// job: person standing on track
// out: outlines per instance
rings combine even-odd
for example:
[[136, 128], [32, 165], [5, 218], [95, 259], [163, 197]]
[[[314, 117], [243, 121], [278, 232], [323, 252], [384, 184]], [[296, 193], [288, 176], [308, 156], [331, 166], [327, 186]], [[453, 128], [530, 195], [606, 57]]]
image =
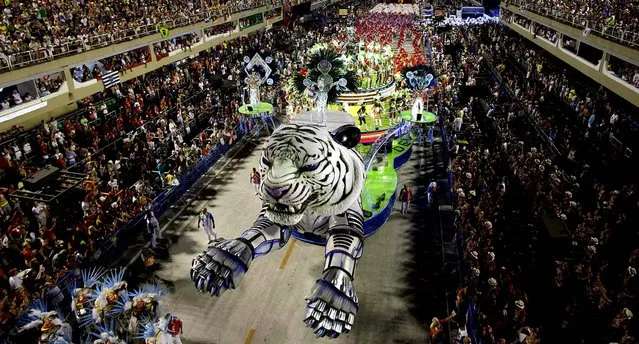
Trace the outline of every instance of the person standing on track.
[[209, 244], [213, 239], [211, 239], [212, 236], [215, 240], [218, 237], [214, 231], [215, 227], [214, 216], [209, 212], [208, 212], [206, 208], [203, 208], [199, 215], [198, 220], [198, 230], [202, 223], [204, 230], [208, 237]]
[[434, 204], [435, 200], [435, 196], [437, 192], [437, 182], [433, 181], [428, 185], [427, 192], [427, 194], [428, 206], [432, 206]]
[[250, 182], [252, 183], [254, 190], [255, 195], [259, 195], [260, 186], [261, 182], [261, 177], [260, 173], [254, 167], [250, 175]]
[[407, 189], [406, 185], [404, 185], [399, 194], [399, 200], [401, 203], [401, 208], [400, 213], [404, 214], [405, 213], [406, 213], [408, 207], [407, 196]]
[[373, 111], [372, 111], [375, 122], [375, 130], [379, 130], [382, 126], [382, 122], [383, 108], [382, 104], [378, 101], [376, 101], [373, 107]]
[[432, 149], [434, 142], [434, 135], [433, 128], [432, 126], [428, 126], [427, 137], [427, 139]]
[[366, 118], [367, 114], [365, 105], [360, 101], [358, 105], [360, 106], [360, 107], [357, 112], [359, 123], [360, 129], [362, 129], [364, 125], [365, 126], [367, 131], [368, 131], [368, 125], [366, 121]]
[[392, 126], [399, 122], [397, 119], [397, 115], [398, 115], [400, 109], [398, 107], [398, 101], [394, 98], [390, 100], [389, 105], [389, 115], [390, 125]]
[[147, 233], [151, 236], [151, 246], [154, 250], [157, 246], [157, 241], [163, 239], [161, 229], [159, 223], [152, 210], [150, 208], [145, 215], [147, 229]]
[[348, 103], [347, 102], [343, 102], [342, 105], [342, 110], [347, 113], [350, 114], [350, 107]]

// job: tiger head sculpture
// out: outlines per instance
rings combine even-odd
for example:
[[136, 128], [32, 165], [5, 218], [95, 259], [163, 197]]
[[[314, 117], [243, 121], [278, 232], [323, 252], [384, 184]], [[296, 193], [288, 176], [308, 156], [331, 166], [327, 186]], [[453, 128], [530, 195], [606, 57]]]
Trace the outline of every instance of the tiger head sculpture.
[[347, 125], [330, 132], [324, 127], [311, 124], [291, 124], [282, 126], [275, 131], [265, 144], [260, 162], [262, 179], [261, 194], [266, 207], [266, 215], [271, 221], [283, 225], [296, 225], [306, 214], [323, 215], [338, 214], [343, 212], [359, 199], [364, 182], [365, 172], [362, 158], [353, 148], [359, 142], [360, 132], [355, 126]]

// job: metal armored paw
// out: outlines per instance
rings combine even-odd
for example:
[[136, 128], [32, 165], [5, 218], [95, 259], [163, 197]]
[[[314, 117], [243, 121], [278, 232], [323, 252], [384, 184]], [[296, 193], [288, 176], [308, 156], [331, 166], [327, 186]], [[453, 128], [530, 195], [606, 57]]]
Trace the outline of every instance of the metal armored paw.
[[337, 269], [328, 269], [323, 275], [321, 279], [317, 280], [313, 288], [310, 296], [306, 298], [307, 304], [307, 312], [305, 322], [307, 326], [312, 328], [317, 337], [322, 337], [337, 338], [340, 334], [347, 333], [351, 331], [358, 308], [358, 300], [350, 276], [341, 270]]
[[240, 283], [249, 266], [252, 259], [252, 252], [249, 246], [243, 242], [235, 239], [231, 240], [217, 239], [210, 244], [208, 249], [193, 259], [191, 271], [191, 278], [195, 284], [196, 288], [202, 292], [207, 292], [212, 295], [218, 296], [228, 289], [235, 289]]

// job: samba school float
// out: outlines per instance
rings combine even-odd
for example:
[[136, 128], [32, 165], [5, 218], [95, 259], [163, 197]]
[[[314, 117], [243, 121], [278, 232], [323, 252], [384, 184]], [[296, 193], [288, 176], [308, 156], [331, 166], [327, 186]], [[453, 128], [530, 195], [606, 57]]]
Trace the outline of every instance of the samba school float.
[[357, 86], [339, 93], [336, 100], [353, 104], [361, 102], [367, 103], [391, 95], [395, 89], [394, 66], [395, 53], [389, 45], [382, 45], [378, 42], [370, 42], [367, 44], [362, 41], [357, 43], [347, 44], [340, 46], [340, 42], [335, 41], [328, 43], [318, 43], [309, 50], [309, 54], [312, 60], [324, 53], [339, 50], [345, 52], [338, 57], [345, 70], [352, 73]]
[[[241, 116], [241, 124], [248, 133], [249, 129], [249, 122], [253, 119], [260, 118], [268, 132], [270, 127], [276, 127], [271, 116], [273, 112], [273, 105], [260, 99], [261, 87], [275, 87], [279, 86], [280, 76], [272, 71], [277, 70], [276, 64], [282, 61], [275, 61], [268, 53], [266, 58], [262, 57], [259, 52], [255, 52], [251, 55], [249, 51], [243, 60], [246, 77], [244, 80], [245, 86], [241, 95], [243, 105], [238, 109]], [[259, 133], [259, 125], [258, 128], [258, 135]]]
[[344, 112], [328, 111], [327, 102], [335, 100], [339, 93], [356, 88], [355, 74], [345, 70], [343, 62], [334, 51], [321, 50], [312, 56], [309, 69], [296, 77], [295, 82], [299, 91], [313, 97], [315, 111], [296, 115], [291, 124], [279, 126], [265, 144], [260, 161], [262, 209], [252, 227], [234, 239], [219, 238], [210, 243], [208, 249], [192, 260], [191, 277], [197, 289], [214, 297], [239, 286], [254, 259], [285, 246], [291, 236], [313, 238], [326, 247], [324, 270], [306, 299], [307, 309], [304, 321], [318, 337], [328, 336], [334, 338], [351, 331], [359, 306], [357, 294], [353, 284], [357, 262], [362, 256], [366, 232], [362, 202], [362, 195], [368, 166], [356, 148], [360, 141], [361, 131], [353, 125], [353, 118]]

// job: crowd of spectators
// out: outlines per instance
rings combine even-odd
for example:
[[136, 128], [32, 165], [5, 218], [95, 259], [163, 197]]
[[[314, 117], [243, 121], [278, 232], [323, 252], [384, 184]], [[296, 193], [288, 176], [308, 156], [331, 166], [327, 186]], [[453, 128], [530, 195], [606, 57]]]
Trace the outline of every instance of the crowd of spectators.
[[513, 19], [514, 13], [508, 10], [502, 10], [500, 13], [500, 19], [506, 22], [511, 23], [512, 23]]
[[143, 47], [136, 49], [112, 56], [93, 63], [92, 68], [85, 64], [71, 69], [71, 74], [75, 81], [80, 82], [84, 82], [95, 79], [100, 79], [105, 72], [116, 70], [124, 74], [136, 67], [142, 65], [147, 65], [151, 60], [151, 56], [148, 47]]
[[635, 0], [625, 1], [596, 1], [574, 0], [548, 1], [550, 0], [534, 0], [532, 1], [526, 1], [524, 6], [520, 1], [510, 1], [516, 5], [521, 5], [528, 10], [543, 14], [549, 13], [554, 16], [562, 18], [569, 22], [573, 22], [574, 17], [576, 19], [575, 24], [583, 27], [588, 26], [599, 30], [604, 27], [611, 29], [618, 29], [627, 31], [631, 33], [639, 33], [639, 2]]
[[542, 25], [535, 25], [534, 32], [535, 36], [543, 37], [544, 38], [552, 43], [556, 43], [558, 38], [558, 36], [557, 31]]
[[266, 19], [269, 20], [280, 16], [284, 13], [282, 13], [283, 9], [281, 7], [279, 8], [275, 8], [267, 12], [266, 13]]
[[566, 49], [570, 51], [574, 54], [578, 54], [577, 45], [577, 40], [565, 35], [563, 35], [562, 38], [561, 47]]
[[523, 27], [528, 29], [530, 27], [531, 21], [531, 20], [525, 17], [515, 14], [513, 16], [513, 22]]
[[635, 65], [622, 60], [615, 57], [611, 56], [608, 62], [607, 67], [608, 71], [612, 72], [616, 76], [620, 78], [624, 81], [638, 88], [639, 88], [639, 67]]
[[[553, 64], [546, 53], [540, 50], [529, 49], [515, 49], [515, 43], [524, 44], [520, 37], [512, 36], [504, 36], [513, 44], [511, 49], [502, 46], [505, 57], [501, 60], [503, 66], [507, 57], [514, 58], [524, 62], [521, 67], [525, 72], [527, 81], [512, 84], [512, 89], [517, 95], [536, 89], [545, 89], [544, 98], [535, 100], [542, 103], [551, 94], [558, 102], [574, 112], [574, 116], [568, 117], [564, 120], [553, 119], [543, 111], [535, 111], [535, 116], [545, 134], [552, 139], [567, 153], [572, 141], [581, 141], [585, 138], [601, 141], [607, 140], [609, 136], [613, 135], [623, 141], [631, 141], [630, 133], [633, 122], [629, 120], [634, 109], [621, 103], [616, 104], [603, 87], [585, 87], [574, 80], [565, 68]], [[579, 123], [578, 130], [569, 130], [563, 127], [571, 123]], [[602, 150], [606, 145], [597, 144], [586, 149]], [[585, 151], [577, 154], [587, 155]]]
[[[71, 73], [74, 79], [78, 82], [85, 82], [94, 79], [99, 79], [105, 71], [117, 70], [125, 74], [129, 71], [138, 66], [148, 64], [151, 60], [151, 56], [148, 47], [143, 47], [119, 54], [100, 60], [90, 68], [87, 64], [71, 69]], [[170, 52], [181, 49], [182, 51], [191, 50], [193, 45], [201, 41], [201, 36], [193, 33], [167, 40], [154, 44], [154, 52], [158, 60], [167, 56]], [[234, 23], [226, 23], [205, 30], [206, 34], [212, 36], [231, 32], [234, 28]]]
[[[613, 134], [629, 140], [623, 105], [610, 102], [606, 90], [581, 86], [574, 76], [552, 63], [549, 56], [534, 50], [529, 42], [499, 26], [467, 29], [464, 35], [477, 46], [468, 46], [469, 54], [460, 51], [458, 59], [471, 62], [463, 76], [490, 71], [502, 78], [485, 84], [491, 91], [482, 101], [475, 99], [461, 109], [447, 116], [447, 129], [451, 134], [463, 135], [481, 128], [487, 137], [486, 142], [476, 142], [461, 150], [451, 164], [454, 182], [456, 222], [465, 264], [464, 282], [457, 291], [456, 314], [474, 314], [474, 328], [465, 328], [484, 343], [537, 343], [542, 338], [551, 342], [635, 343], [638, 334], [633, 312], [637, 310], [636, 292], [639, 281], [636, 276], [639, 260], [636, 232], [631, 230], [636, 222], [637, 195], [635, 182], [612, 167], [623, 166], [622, 158], [608, 143], [607, 136]], [[547, 241], [544, 218], [556, 219], [569, 231], [568, 245], [558, 247], [556, 243]], [[462, 129], [452, 120], [460, 116], [467, 125]], [[484, 112], [481, 120], [473, 111]]]
[[[636, 87], [639, 87], [639, 67], [625, 61], [618, 59], [613, 56], [608, 64], [608, 70], [624, 81]], [[534, 32], [535, 36], [543, 37], [552, 43], [556, 43], [558, 36], [557, 31], [542, 25], [538, 24], [534, 28]], [[516, 23], [526, 28], [528, 28], [531, 22], [525, 18], [509, 11], [503, 11], [501, 17], [504, 21]], [[576, 45], [577, 41], [567, 36], [563, 36], [562, 47], [568, 49], [574, 53], [577, 53]]]
[[204, 3], [207, 8], [211, 10], [216, 10], [222, 12], [231, 13], [235, 13], [245, 11], [256, 7], [265, 6], [269, 5], [274, 6], [281, 4], [286, 4], [295, 5], [303, 2], [303, 0], [286, 0], [282, 1], [272, 0], [242, 0], [238, 1], [230, 0], [205, 0]]
[[236, 26], [233, 22], [229, 22], [224, 24], [218, 25], [208, 28], [204, 29], [205, 35], [209, 38], [214, 37], [220, 35], [228, 35], [232, 33], [236, 30]]
[[[634, 198], [634, 185], [608, 185], [599, 170], [591, 168], [591, 158], [610, 159], [604, 152], [589, 148], [583, 141], [588, 141], [590, 135], [596, 137], [615, 124], [604, 122], [592, 115], [596, 110], [594, 104], [580, 101], [573, 95], [571, 102], [576, 114], [582, 117], [581, 121], [562, 122], [558, 117], [566, 114], [546, 112], [534, 102], [545, 93], [553, 91], [542, 86], [519, 95], [515, 100], [522, 101], [523, 107], [511, 106], [509, 113], [516, 117], [525, 116], [541, 123], [544, 134], [550, 134], [559, 145], [566, 164], [561, 165], [562, 157], [552, 159], [553, 155], [544, 143], [535, 148], [520, 148], [512, 141], [525, 139], [525, 137], [512, 137], [507, 154], [508, 162], [515, 172], [515, 177], [525, 193], [531, 196], [530, 203], [522, 204], [533, 212], [535, 219], [544, 214], [554, 214], [571, 229], [572, 249], [564, 254], [566, 258], [555, 261], [556, 268], [555, 283], [563, 296], [579, 291], [583, 294], [572, 295], [572, 299], [559, 300], [565, 308], [562, 323], [568, 333], [584, 326], [583, 317], [589, 315], [616, 329], [610, 334], [604, 334], [604, 339], [612, 341], [621, 339], [628, 335], [630, 315], [625, 319], [623, 314], [631, 314], [633, 296], [627, 286], [620, 290], [614, 290], [613, 286], [618, 285], [614, 278], [602, 280], [602, 275], [611, 270], [620, 271], [619, 267], [606, 267], [610, 259], [607, 255], [613, 247], [610, 241], [613, 230], [623, 230], [628, 205]], [[571, 90], [564, 85], [556, 85], [566, 93], [559, 95], [569, 99]], [[624, 268], [632, 268], [632, 261], [628, 261]], [[587, 191], [580, 185], [593, 185]], [[613, 295], [618, 295], [619, 299], [613, 300]], [[574, 137], [573, 132], [583, 133]]]
[[47, 75], [43, 77], [34, 79], [34, 83], [35, 91], [32, 93], [28, 91], [21, 93], [18, 89], [18, 87], [14, 87], [12, 91], [4, 90], [2, 98], [0, 102], [0, 110], [7, 110], [12, 107], [26, 103], [38, 98], [45, 96], [58, 91], [64, 80], [59, 72], [57, 75]]
[[445, 14], [455, 14], [457, 10], [458, 10], [463, 6], [474, 6], [472, 1], [460, 0], [449, 1], [445, 0], [432, 0], [430, 1], [419, 1], [420, 5], [424, 8], [429, 8], [431, 7], [437, 10], [441, 10], [445, 11]]
[[[451, 315], [443, 319], [434, 317], [430, 325], [430, 343], [444, 343], [446, 336], [442, 326], [447, 322], [452, 322], [454, 337], [449, 342], [468, 343], [472, 342], [491, 343], [525, 343], [538, 343], [540, 338], [539, 329], [530, 325], [527, 321], [528, 296], [519, 282], [523, 277], [522, 272], [511, 265], [511, 259], [518, 248], [504, 246], [504, 229], [507, 217], [518, 218], [513, 214], [507, 214], [505, 197], [506, 193], [506, 175], [499, 167], [500, 157], [482, 149], [477, 142], [472, 142], [465, 148], [460, 149], [457, 134], [469, 140], [480, 129], [475, 118], [479, 99], [462, 100], [462, 85], [476, 86], [482, 74], [486, 74], [484, 53], [492, 48], [489, 38], [482, 41], [474, 35], [486, 28], [461, 28], [452, 31], [446, 39], [433, 37], [433, 62], [436, 67], [439, 82], [437, 96], [437, 113], [443, 118], [446, 131], [452, 135], [450, 150], [454, 157], [450, 166], [453, 177], [455, 227], [458, 232], [455, 240], [461, 249], [462, 259], [465, 263], [462, 268], [463, 278], [456, 292], [455, 304]], [[444, 54], [445, 50], [442, 45], [444, 41], [454, 49], [447, 50], [456, 52], [452, 55]], [[499, 89], [491, 89], [489, 98], [499, 94]], [[480, 83], [481, 87], [493, 87], [492, 82]]]
[[86, 82], [90, 80], [95, 79], [101, 76], [102, 72], [98, 64], [97, 63], [91, 68], [85, 64], [79, 67], [71, 68], [71, 74], [74, 80], [81, 83]]
[[105, 71], [119, 71], [124, 74], [136, 67], [142, 65], [146, 65], [151, 59], [150, 51], [148, 47], [142, 47], [137, 49], [128, 51], [111, 57], [100, 60], [99, 61], [103, 66]]
[[[120, 1], [111, 2], [99, 1], [76, 3], [69, 1], [51, 3], [39, 2], [28, 3], [15, 1], [6, 1], [0, 4], [1, 19], [0, 24], [0, 56], [14, 60], [13, 54], [37, 50], [44, 57], [49, 58], [62, 53], [70, 53], [86, 44], [105, 44], [114, 39], [124, 38], [140, 27], [147, 26], [154, 30], [157, 24], [183, 19], [187, 20], [197, 14], [205, 20], [217, 17], [266, 5], [273, 5], [280, 2], [276, 0], [208, 1], [189, 1], [184, 4], [163, 0], [158, 2], [140, 1], [136, 2]], [[20, 64], [24, 61], [12, 61]]]
[[242, 18], [239, 20], [239, 24], [240, 30], [242, 30], [250, 27], [257, 24], [262, 23], [264, 18], [262, 13], [259, 13], [254, 15]]
[[194, 33], [190, 33], [185, 35], [162, 41], [162, 42], [154, 44], [154, 50], [156, 57], [158, 60], [166, 56], [173, 51], [177, 50], [188, 51], [192, 50], [193, 45], [201, 41], [202, 38], [198, 35]]
[[43, 77], [37, 78], [35, 80], [35, 84], [40, 96], [45, 96], [58, 91], [63, 82], [64, 82], [61, 73], [57, 73], [53, 75], [47, 75]]

